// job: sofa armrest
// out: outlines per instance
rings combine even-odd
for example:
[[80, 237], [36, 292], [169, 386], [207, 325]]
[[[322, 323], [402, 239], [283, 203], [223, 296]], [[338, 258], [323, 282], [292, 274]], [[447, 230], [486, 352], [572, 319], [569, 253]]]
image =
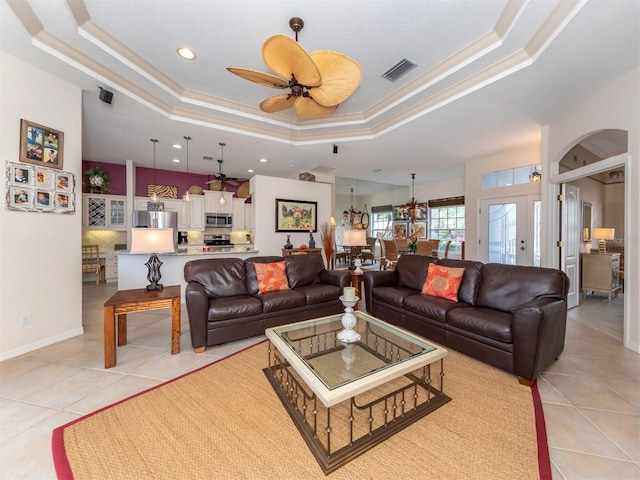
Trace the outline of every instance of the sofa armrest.
[[372, 290], [374, 287], [393, 286], [398, 284], [399, 275], [397, 271], [393, 270], [383, 270], [381, 271], [365, 271], [363, 275], [364, 282], [365, 304], [367, 312], [371, 312], [372, 298]]
[[330, 284], [338, 286], [342, 288], [350, 286], [351, 282], [351, 277], [350, 272], [343, 270], [322, 270], [320, 274], [320, 279], [321, 283], [326, 284]]
[[513, 338], [514, 373], [528, 380], [533, 380], [545, 368], [558, 358], [564, 347], [566, 328], [567, 305], [564, 300], [552, 298], [541, 298], [521, 305], [514, 311], [512, 332]]
[[209, 298], [203, 286], [197, 282], [188, 282], [185, 292], [185, 301], [188, 315], [192, 345], [194, 349], [207, 346], [207, 314], [209, 306]]

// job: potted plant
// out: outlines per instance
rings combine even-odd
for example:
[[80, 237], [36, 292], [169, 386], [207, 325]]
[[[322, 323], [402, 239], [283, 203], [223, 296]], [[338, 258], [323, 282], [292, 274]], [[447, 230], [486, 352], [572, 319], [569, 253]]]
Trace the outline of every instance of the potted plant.
[[98, 189], [105, 193], [109, 191], [109, 185], [110, 179], [107, 173], [99, 167], [92, 167], [84, 172], [89, 181], [90, 186]]

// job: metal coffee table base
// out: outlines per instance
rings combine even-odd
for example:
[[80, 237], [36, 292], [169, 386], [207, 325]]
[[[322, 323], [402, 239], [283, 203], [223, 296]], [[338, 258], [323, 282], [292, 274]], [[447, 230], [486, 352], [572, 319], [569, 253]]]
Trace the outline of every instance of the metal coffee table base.
[[[324, 472], [328, 474], [450, 401], [449, 397], [443, 393], [444, 372], [443, 359], [331, 407], [325, 407], [274, 347], [269, 345], [269, 367], [263, 370], [285, 408]], [[433, 373], [438, 389], [434, 386]]]

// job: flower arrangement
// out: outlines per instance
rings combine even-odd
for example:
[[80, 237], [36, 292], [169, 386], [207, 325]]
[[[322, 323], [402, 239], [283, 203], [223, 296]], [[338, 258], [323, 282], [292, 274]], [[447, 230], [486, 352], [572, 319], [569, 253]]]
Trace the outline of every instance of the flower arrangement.
[[319, 228], [322, 246], [323, 246], [327, 269], [331, 269], [331, 261], [333, 254], [334, 249], [334, 245], [333, 232], [331, 226], [327, 223], [322, 223]]
[[110, 177], [106, 172], [99, 167], [93, 167], [83, 172], [88, 179], [91, 186], [96, 187], [101, 187], [103, 192], [108, 192], [109, 190]]
[[412, 234], [408, 236], [407, 247], [409, 251], [414, 251], [414, 253], [417, 249], [418, 236], [416, 234]]

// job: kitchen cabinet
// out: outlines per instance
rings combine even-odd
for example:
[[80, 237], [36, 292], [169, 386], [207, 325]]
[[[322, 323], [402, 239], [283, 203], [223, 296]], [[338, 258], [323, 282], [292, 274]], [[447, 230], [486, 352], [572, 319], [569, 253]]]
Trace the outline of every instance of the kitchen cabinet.
[[88, 229], [95, 229], [126, 230], [126, 217], [127, 213], [126, 202], [126, 197], [114, 195], [88, 194], [83, 194], [82, 200], [83, 202], [83, 228]]
[[607, 295], [610, 302], [612, 295], [617, 295], [617, 292], [621, 287], [619, 279], [620, 261], [620, 253], [605, 254], [595, 253], [591, 253], [582, 255], [582, 289], [585, 295], [596, 292], [608, 294]]
[[[188, 202], [180, 199], [174, 199], [160, 198], [159, 202], [163, 203], [163, 211], [177, 212], [177, 229], [180, 231], [204, 231], [205, 227], [205, 200], [204, 196], [192, 195]], [[135, 210], [141, 210], [146, 211], [150, 200], [148, 197], [136, 197], [134, 201], [135, 205]]]
[[232, 198], [232, 230], [246, 230], [245, 223], [245, 198]]
[[233, 193], [227, 192], [222, 192], [223, 195], [226, 201], [224, 205], [220, 205], [218, 201], [220, 197], [221, 193], [218, 191], [204, 191], [205, 201], [205, 213], [210, 213], [233, 214], [233, 204], [232, 206]]
[[101, 256], [104, 258], [105, 272], [105, 278], [107, 282], [116, 282], [118, 277], [118, 264], [117, 255], [112, 253], [106, 253]]
[[205, 197], [200, 195], [191, 195], [189, 204], [189, 230], [194, 231], [205, 231]]
[[253, 230], [253, 204], [247, 204], [246, 202], [244, 206], [245, 210], [244, 209], [245, 217], [245, 229], [248, 230]]

